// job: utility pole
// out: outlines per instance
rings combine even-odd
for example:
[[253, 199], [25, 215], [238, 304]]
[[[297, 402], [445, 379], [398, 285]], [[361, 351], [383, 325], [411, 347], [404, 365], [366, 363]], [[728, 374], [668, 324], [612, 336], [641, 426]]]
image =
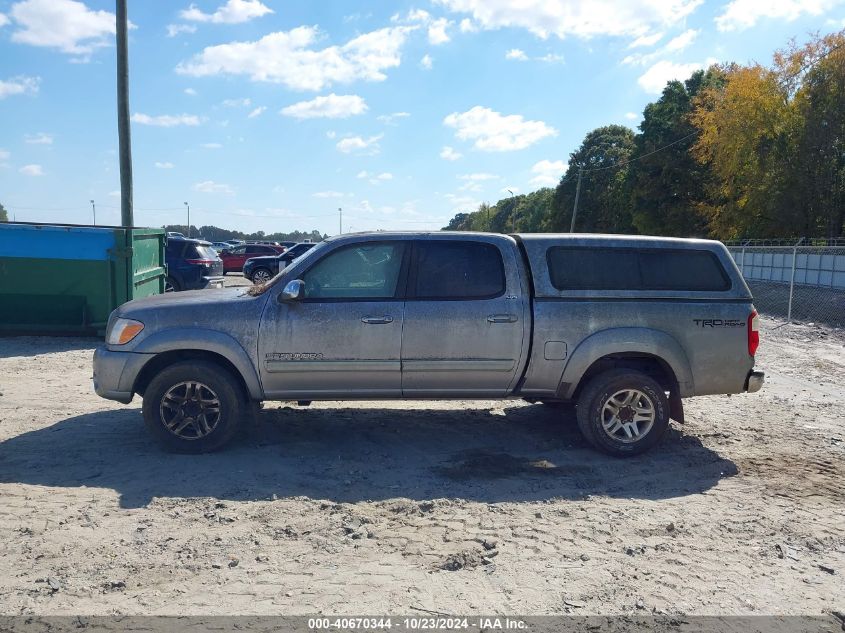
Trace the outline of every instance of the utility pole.
[[190, 238], [191, 225], [190, 216], [190, 207], [188, 202], [187, 201], [183, 203], [186, 206], [187, 210], [187, 235], [186, 237]]
[[119, 150], [119, 160], [121, 191], [121, 224], [125, 227], [134, 227], [133, 200], [133, 187], [129, 104], [128, 51], [128, 27], [127, 0], [116, 0], [116, 38], [117, 60], [117, 103]]
[[342, 208], [338, 207], [339, 217], [339, 233], [341, 234], [343, 233], [342, 216]]
[[574, 232], [575, 225], [578, 208], [580, 193], [581, 185], [582, 181], [583, 167], [579, 171], [577, 183], [576, 188], [576, 192], [573, 211], [570, 228], [570, 233]]
[[[515, 221], [516, 211], [515, 206], [514, 208], [512, 204], [511, 210], [512, 232], [515, 233]], [[512, 203], [512, 201], [514, 196], [513, 192], [509, 189], [507, 189], [507, 190], [510, 195], [510, 199]]]
[[95, 202], [92, 198], [90, 201], [92, 207], [93, 225], [97, 226], [96, 225], [96, 215]]

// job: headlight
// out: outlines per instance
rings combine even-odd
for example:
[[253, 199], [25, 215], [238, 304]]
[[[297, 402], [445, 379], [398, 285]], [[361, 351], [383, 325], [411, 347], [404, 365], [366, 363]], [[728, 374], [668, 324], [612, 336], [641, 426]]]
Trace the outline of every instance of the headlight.
[[144, 328], [144, 324], [135, 320], [122, 318], [118, 318], [115, 322], [108, 335], [106, 342], [112, 345], [122, 345], [127, 343], [134, 339]]

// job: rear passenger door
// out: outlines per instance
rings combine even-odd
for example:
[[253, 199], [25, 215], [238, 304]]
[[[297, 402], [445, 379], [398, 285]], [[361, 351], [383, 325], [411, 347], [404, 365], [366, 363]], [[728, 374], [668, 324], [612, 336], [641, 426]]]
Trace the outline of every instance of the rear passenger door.
[[433, 239], [414, 242], [402, 340], [402, 391], [404, 397], [495, 397], [504, 395], [515, 380], [522, 354], [526, 306], [514, 261], [505, 262], [503, 256], [514, 257], [511, 251], [503, 252], [496, 244], [479, 240], [459, 239]]

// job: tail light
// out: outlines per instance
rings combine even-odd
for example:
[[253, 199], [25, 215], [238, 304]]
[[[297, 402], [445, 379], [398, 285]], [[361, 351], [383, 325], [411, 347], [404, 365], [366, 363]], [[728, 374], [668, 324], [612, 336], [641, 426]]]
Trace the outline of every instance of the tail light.
[[207, 259], [188, 259], [184, 260], [189, 264], [196, 265], [207, 265], [212, 266], [215, 262], [215, 260]]
[[750, 356], [754, 356], [758, 348], [759, 344], [758, 313], [754, 309], [750, 314], [747, 321], [747, 334], [748, 352]]

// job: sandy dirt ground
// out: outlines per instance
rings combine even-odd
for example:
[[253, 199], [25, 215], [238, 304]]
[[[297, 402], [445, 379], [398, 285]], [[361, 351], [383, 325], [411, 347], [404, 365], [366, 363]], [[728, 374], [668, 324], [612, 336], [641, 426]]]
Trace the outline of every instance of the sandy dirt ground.
[[828, 614], [845, 610], [845, 332], [765, 321], [758, 363], [769, 379], [762, 393], [686, 400], [687, 424], [673, 425], [661, 445], [645, 456], [620, 461], [591, 451], [577, 432], [572, 413], [520, 402], [436, 402], [268, 404], [252, 432], [225, 451], [200, 457], [163, 454], [144, 433], [138, 398], [127, 407], [95, 397], [90, 388], [91, 356], [97, 340], [25, 337], [0, 339], [0, 614], [523, 614]]

